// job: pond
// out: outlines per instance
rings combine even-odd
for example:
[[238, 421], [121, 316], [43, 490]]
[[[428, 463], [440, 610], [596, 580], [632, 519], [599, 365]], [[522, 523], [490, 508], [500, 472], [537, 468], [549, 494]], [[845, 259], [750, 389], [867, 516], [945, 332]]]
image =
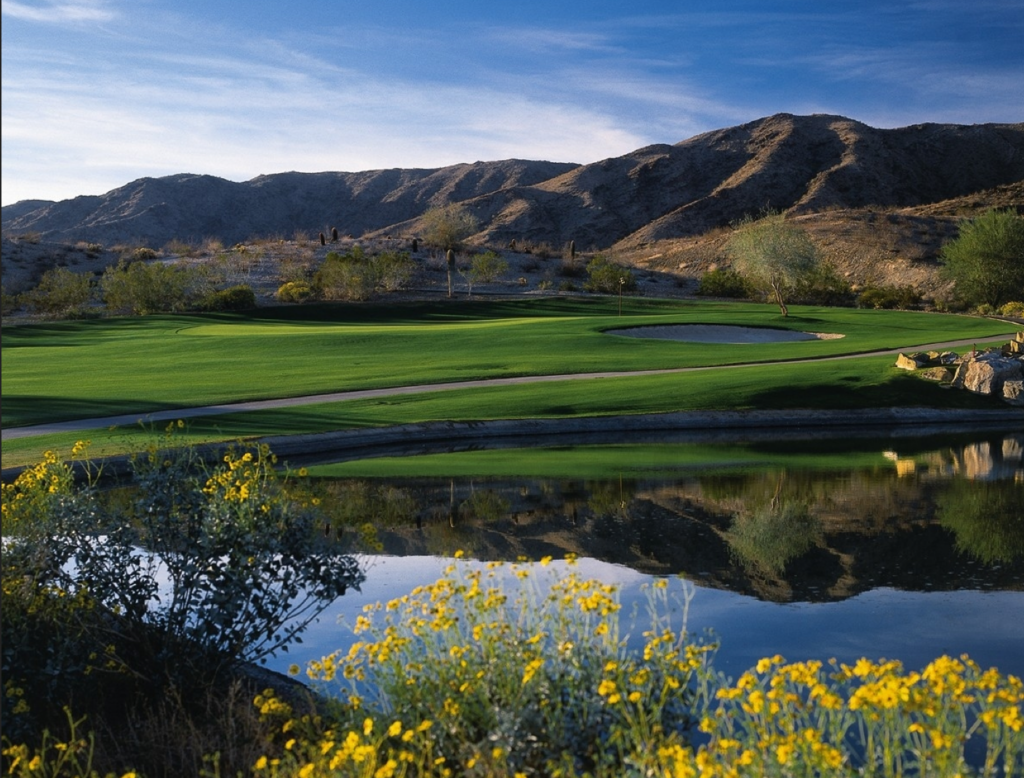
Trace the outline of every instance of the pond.
[[[351, 462], [310, 468], [310, 489], [330, 515], [329, 531], [344, 544], [359, 535], [373, 550], [362, 558], [368, 569], [362, 592], [349, 592], [330, 607], [291, 650], [269, 661], [269, 667], [283, 672], [352, 643], [351, 625], [365, 603], [390, 600], [437, 578], [459, 548], [472, 565], [489, 561], [578, 556], [581, 574], [620, 584], [624, 615], [645, 599], [640, 587], [658, 576], [682, 576], [695, 586], [686, 621], [691, 634], [710, 630], [721, 645], [715, 664], [734, 678], [762, 657], [781, 653], [787, 660], [888, 658], [916, 669], [940, 655], [969, 653], [979, 664], [1024, 677], [1024, 431], [945, 436], [703, 442], [642, 441], [446, 453], [380, 462]], [[401, 476], [401, 472], [452, 473], [446, 477]], [[372, 471], [397, 473], [386, 478], [364, 476]], [[545, 472], [546, 476], [516, 477], [515, 473]]]

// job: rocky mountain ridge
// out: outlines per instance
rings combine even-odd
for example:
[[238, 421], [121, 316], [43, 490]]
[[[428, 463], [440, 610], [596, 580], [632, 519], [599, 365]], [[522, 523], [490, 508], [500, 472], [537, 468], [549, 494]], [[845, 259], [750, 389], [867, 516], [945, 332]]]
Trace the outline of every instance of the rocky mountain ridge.
[[463, 164], [437, 169], [398, 169], [348, 173], [279, 173], [237, 183], [211, 176], [186, 174], [138, 180], [100, 196], [85, 196], [59, 202], [24, 201], [2, 208], [3, 230], [8, 235], [32, 233], [48, 241], [161, 246], [172, 240], [217, 239], [230, 244], [257, 236], [311, 234], [334, 227], [353, 236], [416, 235], [426, 209], [453, 201], [466, 205], [479, 219], [478, 243], [504, 244], [514, 238], [558, 247], [571, 239], [582, 248], [632, 247], [697, 236], [768, 207], [803, 215], [847, 209], [921, 207], [1024, 182], [1024, 123], [968, 125], [931, 124], [880, 130], [841, 116], [779, 114], [735, 127], [705, 133], [673, 145], [655, 145], [588, 165], [520, 160]]

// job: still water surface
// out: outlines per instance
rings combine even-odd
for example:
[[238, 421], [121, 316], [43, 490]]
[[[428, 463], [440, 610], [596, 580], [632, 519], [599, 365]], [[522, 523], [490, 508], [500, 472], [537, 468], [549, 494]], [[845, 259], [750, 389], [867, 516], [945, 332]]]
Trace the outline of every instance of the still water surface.
[[[330, 533], [348, 543], [371, 527], [366, 584], [335, 602], [291, 650], [268, 663], [282, 672], [352, 643], [350, 626], [365, 603], [390, 600], [437, 579], [457, 548], [464, 550], [472, 565], [490, 561], [578, 555], [581, 574], [620, 584], [624, 615], [646, 601], [640, 586], [658, 576], [681, 576], [695, 584], [686, 624], [692, 634], [710, 630], [721, 645], [715, 666], [734, 678], [765, 655], [781, 654], [789, 660], [889, 658], [916, 669], [939, 655], [967, 653], [981, 664], [1024, 677], [1024, 432], [940, 438], [766, 443], [679, 444], [545, 447], [532, 453], [504, 450], [435, 455], [391, 464], [420, 472], [459, 472], [449, 477], [345, 478], [356, 464], [312, 468], [311, 489], [331, 516]], [[530, 462], [544, 461], [551, 477], [512, 477], [502, 469], [537, 472]]]

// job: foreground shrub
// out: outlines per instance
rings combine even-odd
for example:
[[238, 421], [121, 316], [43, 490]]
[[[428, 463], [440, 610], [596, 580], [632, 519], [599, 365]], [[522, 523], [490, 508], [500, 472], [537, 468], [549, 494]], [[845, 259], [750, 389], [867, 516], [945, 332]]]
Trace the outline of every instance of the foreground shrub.
[[[641, 654], [628, 650], [619, 632], [619, 605], [615, 586], [581, 578], [571, 561], [561, 575], [542, 581], [525, 567], [494, 564], [473, 571], [454, 564], [439, 581], [392, 602], [371, 607], [356, 620], [355, 632], [366, 637], [345, 654], [335, 653], [309, 665], [309, 677], [332, 686], [342, 701], [333, 719], [318, 729], [309, 721], [281, 725], [305, 736], [308, 748], [290, 750], [296, 768], [314, 763], [314, 774], [344, 766], [353, 759], [351, 732], [362, 741], [388, 732], [376, 746], [379, 766], [392, 759], [413, 771], [479, 766], [483, 774], [546, 771], [557, 764], [571, 771], [619, 769], [657, 736], [668, 742], [683, 742], [685, 732], [697, 724], [698, 699], [706, 692], [707, 658], [713, 646], [686, 643], [684, 636], [669, 629], [662, 616], [654, 616]], [[660, 581], [650, 591], [652, 604], [667, 604], [667, 581]], [[501, 579], [518, 579], [516, 598], [507, 596]], [[406, 744], [419, 739], [420, 753], [409, 751]]]
[[[191, 448], [171, 456], [154, 450], [136, 459], [131, 490], [116, 501], [104, 501], [94, 486], [96, 471], [87, 460], [79, 465], [92, 477], [77, 483], [70, 466], [51, 454], [3, 488], [3, 716], [5, 737], [38, 742], [42, 732], [62, 726], [64, 706], [112, 728], [139, 719], [135, 707], [147, 709], [174, 689], [185, 699], [203, 699], [213, 688], [225, 688], [238, 664], [256, 662], [285, 649], [330, 602], [364, 579], [355, 560], [326, 546], [318, 514], [289, 497], [268, 448], [227, 453], [219, 463], [209, 465]], [[84, 455], [85, 444], [78, 444], [73, 454]]]
[[[349, 649], [310, 663], [307, 673], [342, 700], [323, 717], [299, 716], [268, 690], [255, 701], [265, 717], [277, 721], [284, 757], [262, 757], [255, 763], [255, 775], [405, 776], [578, 775], [609, 776], [959, 776], [970, 774], [964, 752], [974, 747], [982, 775], [1020, 775], [1024, 769], [1023, 688], [1020, 679], [980, 668], [968, 658], [941, 657], [919, 672], [905, 672], [900, 663], [861, 660], [851, 666], [813, 661], [787, 664], [782, 657], [765, 658], [733, 683], [714, 675], [710, 662], [713, 646], [693, 642], [685, 632], [669, 627], [667, 581], [657, 581], [649, 591], [651, 620], [642, 645], [630, 650], [619, 632], [617, 587], [579, 577], [570, 562], [562, 576], [540, 581], [531, 568], [491, 563], [484, 570], [452, 565], [441, 579], [396, 600], [367, 607], [354, 626], [362, 639]], [[519, 580], [513, 600], [502, 583], [512, 576]]]

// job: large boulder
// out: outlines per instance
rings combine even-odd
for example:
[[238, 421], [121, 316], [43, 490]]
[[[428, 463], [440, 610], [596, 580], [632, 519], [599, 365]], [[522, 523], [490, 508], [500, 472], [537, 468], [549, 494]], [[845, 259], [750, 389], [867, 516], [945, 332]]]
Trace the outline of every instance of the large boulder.
[[984, 352], [964, 359], [960, 365], [953, 380], [953, 386], [979, 394], [1003, 398], [1003, 387], [1006, 382], [1024, 379], [1024, 364], [1021, 360], [1003, 356], [997, 352]]

